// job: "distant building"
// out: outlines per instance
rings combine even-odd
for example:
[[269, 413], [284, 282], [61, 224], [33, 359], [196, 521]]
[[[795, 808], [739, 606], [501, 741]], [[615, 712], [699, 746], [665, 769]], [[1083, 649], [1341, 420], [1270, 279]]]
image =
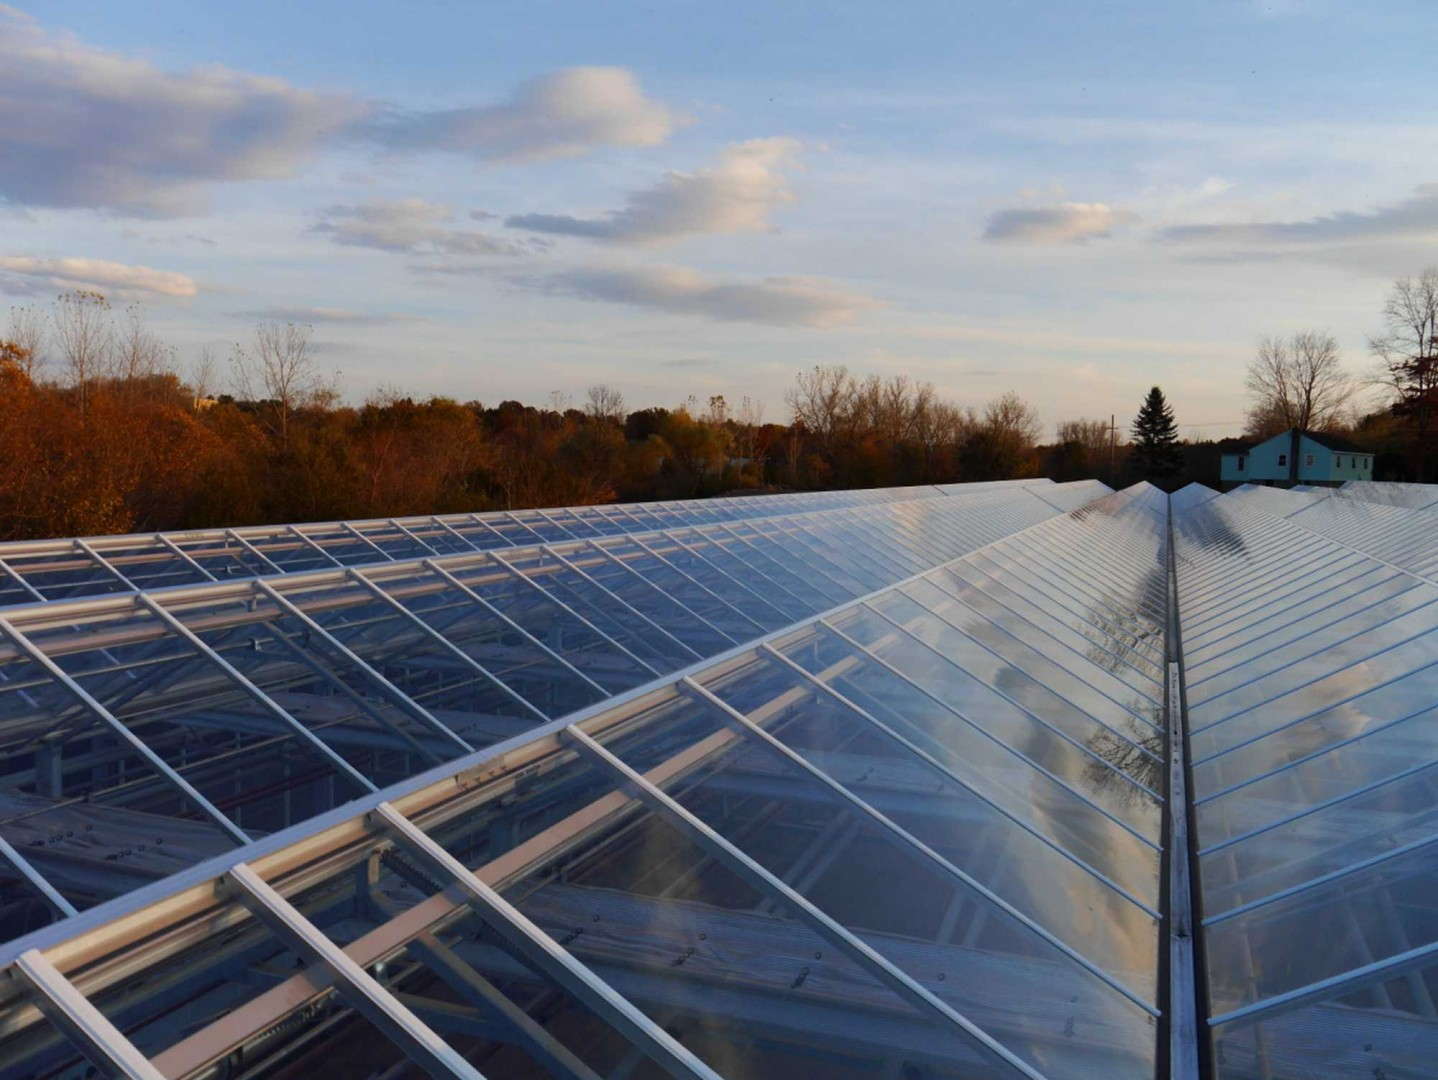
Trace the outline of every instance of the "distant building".
[[1373, 480], [1373, 456], [1346, 439], [1326, 434], [1291, 429], [1256, 445], [1223, 454], [1221, 461], [1221, 481], [1225, 487], [1245, 483], [1286, 487], [1301, 484], [1320, 486], [1336, 486], [1348, 480]]

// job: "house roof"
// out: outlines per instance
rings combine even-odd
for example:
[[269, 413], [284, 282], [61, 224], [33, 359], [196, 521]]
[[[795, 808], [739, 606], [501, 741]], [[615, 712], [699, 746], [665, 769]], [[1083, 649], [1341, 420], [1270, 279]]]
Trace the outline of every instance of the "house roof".
[[[1346, 453], [1372, 453], [1343, 436], [1304, 430], [1300, 434], [1328, 450]], [[1227, 454], [1245, 454], [1251, 451], [1254, 447], [1281, 437], [1289, 436], [1293, 429], [1271, 437], [1256, 444], [1244, 444], [1225, 448], [1223, 452]]]
[[1344, 452], [1369, 453], [1369, 451], [1350, 440], [1344, 437], [1330, 434], [1306, 431], [1302, 433], [1308, 438], [1331, 451]]

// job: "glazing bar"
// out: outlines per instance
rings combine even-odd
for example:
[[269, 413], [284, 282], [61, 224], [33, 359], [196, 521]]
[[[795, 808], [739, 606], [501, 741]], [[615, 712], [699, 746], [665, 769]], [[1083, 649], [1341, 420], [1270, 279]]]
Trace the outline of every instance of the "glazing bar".
[[635, 1006], [545, 933], [389, 803], [381, 801], [371, 813], [406, 849], [421, 857], [464, 890], [466, 898], [484, 920], [505, 936], [506, 940], [545, 975], [552, 978], [632, 1042], [641, 1047], [676, 1080], [720, 1080], [719, 1076]]
[[174, 787], [196, 804], [216, 824], [240, 845], [249, 843], [251, 838], [160, 757], [43, 652], [6, 620], [0, 618], [0, 633], [7, 637], [23, 652], [63, 686], [123, 741], [142, 757]]
[[15, 968], [32, 991], [37, 1007], [104, 1075], [132, 1080], [166, 1080], [163, 1076], [133, 1044], [37, 950], [32, 949], [20, 955], [15, 962]]
[[289, 903], [244, 862], [231, 867], [224, 880], [234, 885], [239, 900], [288, 946], [327, 969], [347, 1003], [352, 1006], [404, 1050], [409, 1059], [438, 1080], [484, 1080], [483, 1074], [478, 1071]]
[[774, 897], [866, 971], [919, 1010], [957, 1028], [969, 1043], [992, 1061], [1029, 1080], [1044, 1080], [1044, 1076], [843, 926], [734, 845], [572, 724], [564, 734], [597, 762], [608, 769], [652, 809], [678, 825], [681, 831], [764, 895]]

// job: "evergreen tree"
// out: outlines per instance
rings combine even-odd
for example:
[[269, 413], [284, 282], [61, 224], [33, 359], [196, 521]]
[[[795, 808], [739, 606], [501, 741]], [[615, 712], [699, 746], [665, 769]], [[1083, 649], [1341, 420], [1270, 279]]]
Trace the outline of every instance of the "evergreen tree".
[[1147, 395], [1132, 425], [1133, 447], [1131, 458], [1132, 469], [1138, 477], [1162, 487], [1175, 478], [1182, 465], [1182, 456], [1177, 444], [1177, 431], [1172, 410], [1159, 387], [1153, 386]]

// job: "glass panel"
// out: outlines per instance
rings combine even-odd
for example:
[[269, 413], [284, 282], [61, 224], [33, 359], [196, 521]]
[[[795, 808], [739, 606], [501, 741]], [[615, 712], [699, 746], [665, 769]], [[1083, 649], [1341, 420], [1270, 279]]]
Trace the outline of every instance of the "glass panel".
[[1152, 751], [1158, 740], [1151, 732], [1141, 744], [1099, 723], [1052, 690], [994, 656], [905, 597], [889, 594], [875, 600], [873, 607], [903, 625], [912, 638], [875, 616], [858, 614], [835, 623], [871, 648], [911, 678], [921, 671], [925, 687], [984, 725], [1011, 745], [1023, 748], [1149, 836], [1156, 835], [1158, 803], [1143, 787], [1153, 790], [1160, 784], [1160, 762]]
[[[701, 767], [663, 786], [675, 800], [897, 966], [953, 1004], [1015, 1052], [1032, 1062], [1047, 1059], [1049, 1034], [1017, 1030], [996, 1013], [995, 1004], [1014, 993], [1030, 1003], [1029, 1015], [1041, 1015], [1056, 999], [1109, 1031], [1128, 1035], [1108, 1051], [1111, 1070], [1124, 1074], [1151, 1064], [1153, 1029], [1149, 1015], [1040, 937], [863, 815], [826, 787], [768, 749], [731, 730], [717, 711], [696, 704], [692, 712], [668, 721], [670, 731], [682, 728], [690, 743], [713, 747]], [[661, 764], [652, 743], [636, 734], [613, 740], [612, 751], [641, 772]], [[655, 842], [643, 846], [645, 870], [658, 885], [666, 868], [679, 869], [689, 861]], [[760, 899], [759, 911], [773, 908]], [[946, 977], [934, 983], [936, 970]]]
[[805, 590], [793, 575], [776, 568], [775, 564], [757, 555], [752, 548], [729, 535], [718, 532], [701, 533], [691, 529], [677, 534], [677, 538], [718, 569], [747, 588], [742, 594], [730, 590], [747, 610], [754, 611], [753, 598], [758, 597], [762, 608], [786, 624], [805, 618], [816, 610], [803, 597]]
[[1033, 632], [1001, 607], [990, 617], [978, 613], [926, 578], [904, 586], [901, 592], [1013, 666], [1136, 743], [1145, 746], [1157, 756], [1161, 739], [1155, 739], [1162, 727], [1161, 687], [1149, 681], [1142, 692], [1110, 675], [1111, 670], [1123, 670], [1119, 664], [1105, 655], [1106, 665], [1060, 650], [1053, 641], [1036, 636], [1034, 645], [1023, 639]]
[[129, 587], [78, 549], [30, 555], [11, 555], [6, 557], [6, 563], [15, 573], [23, 578], [46, 599], [58, 599], [129, 591]]
[[575, 552], [577, 563], [602, 586], [648, 617], [701, 656], [715, 655], [735, 644], [733, 639], [722, 634], [693, 611], [685, 607], [666, 591], [642, 577], [627, 563], [596, 548], [585, 548]]
[[603, 588], [567, 558], [561, 559], [542, 549], [510, 555], [511, 565], [622, 646], [660, 672], [674, 670], [694, 661], [694, 655], [682, 649], [664, 633], [617, 597]]
[[1098, 812], [1076, 793], [1008, 747], [920, 691], [918, 687], [864, 657], [828, 634], [804, 638], [781, 649], [787, 656], [939, 760], [963, 782], [1088, 865], [1116, 882], [1154, 908], [1158, 902], [1157, 851]]
[[1067, 665], [1066, 650], [1102, 670], [1089, 676], [1108, 686], [1108, 692], [1122, 697], [1126, 691], [1112, 683], [1119, 679], [1131, 691], [1135, 690], [1151, 698], [1161, 694], [1161, 673], [1131, 648], [1101, 648], [1057, 619], [1010, 594], [1013, 603], [1007, 603], [977, 588], [956, 569], [949, 567], [934, 572], [925, 580], [959, 599], [970, 608], [1045, 655]]
[[[1190, 705], [1191, 723], [1195, 731], [1297, 689], [1292, 699], [1298, 707], [1311, 700], [1348, 694], [1388, 675], [1412, 670], [1427, 658], [1438, 658], [1438, 634], [1430, 642], [1410, 641], [1438, 627], [1438, 590], [1424, 585], [1419, 596], [1397, 598], [1383, 605], [1383, 612], [1368, 612], [1286, 647], [1274, 649], [1272, 655], [1233, 672], [1200, 703]], [[1326, 696], [1315, 687], [1307, 695], [1300, 688], [1337, 672]], [[1296, 716], [1282, 705], [1263, 709], [1266, 714]], [[1415, 601], [1423, 604], [1414, 610]]]
[[[104, 621], [79, 632], [63, 627], [35, 631], [32, 641], [132, 732], [241, 828], [270, 832], [355, 795], [358, 785], [209, 659], [144, 609], [131, 609]], [[264, 630], [264, 619], [238, 600], [175, 612], [221, 653], [260, 674], [272, 685], [302, 685], [316, 677]], [[297, 717], [357, 767], [368, 762], [368, 748], [347, 745], [339, 751], [341, 728], [323, 727], [321, 717]], [[112, 772], [105, 786], [126, 780], [125, 772]], [[404, 774], [379, 768], [378, 773], [395, 779]]]
[[688, 608], [726, 636], [729, 644], [750, 639], [763, 633], [763, 627], [742, 615], [710, 590], [630, 540], [603, 541], [603, 549], [623, 562], [650, 583]]
[[702, 548], [708, 546], [701, 541], [701, 550], [691, 546], [688, 535], [676, 532], [673, 538], [651, 538], [645, 543], [656, 554], [700, 584], [741, 614], [743, 621], [734, 623], [736, 631], [744, 634], [743, 625], [750, 624], [747, 637], [756, 636], [758, 632], [772, 631], [793, 622], [793, 618], [770, 602], [754, 585], [762, 580], [750, 570], [741, 567], [741, 576], [733, 576], [714, 562]]
[[1362, 610], [1371, 604], [1381, 603], [1413, 588], [1413, 580], [1405, 575], [1387, 572], [1385, 568], [1373, 568], [1354, 576], [1346, 585], [1327, 594], [1322, 603], [1309, 603], [1271, 613], [1267, 618], [1248, 625], [1243, 632], [1217, 639], [1199, 654], [1204, 658], [1200, 663], [1189, 663], [1190, 650], [1185, 638], [1185, 663], [1190, 699], [1194, 700], [1196, 694], [1206, 697], [1205, 684], [1216, 675], [1265, 654], [1269, 648], [1300, 640], [1311, 628], [1322, 628]]
[[[1438, 939], [1438, 866], [1429, 848], [1420, 848], [1299, 893], [1273, 901], [1209, 927], [1207, 933], [1212, 1009], [1220, 1013], [1393, 957]], [[1310, 947], [1321, 940], [1323, 948]]]
[[833, 606], [831, 596], [816, 584], [812, 573], [797, 574], [793, 567], [774, 558], [757, 535], [743, 535], [735, 528], [716, 535], [720, 537], [733, 537], [732, 557], [743, 561], [781, 585], [795, 598], [788, 600], [786, 610], [793, 610], [798, 618], [803, 618]]
[[[530, 729], [541, 716], [560, 716], [598, 700], [601, 693], [534, 644], [522, 632], [437, 573], [426, 571], [394, 576], [376, 573], [371, 580], [443, 640], [439, 642], [389, 607], [391, 618], [383, 623], [381, 653], [374, 658], [394, 682], [473, 744], [489, 743]], [[508, 576], [500, 568], [488, 568], [491, 575]]]
[[1041, 594], [1025, 587], [1008, 576], [993, 576], [976, 559], [965, 559], [951, 564], [943, 572], [956, 588], [960, 581], [976, 593], [1008, 608], [1059, 636], [1067, 635], [1077, 649], [1086, 655], [1092, 655], [1102, 664], [1112, 663], [1104, 657], [1112, 657], [1132, 667], [1156, 683], [1163, 679], [1163, 671], [1151, 639], [1152, 631], [1136, 626], [1128, 633], [1116, 633], [1109, 627], [1080, 618]]
[[172, 537], [173, 541], [181, 548], [198, 564], [217, 579], [222, 581], [230, 578], [253, 576], [272, 571], [261, 560], [236, 541], [228, 537], [199, 540], [192, 540], [181, 537]]
[[450, 570], [456, 578], [491, 604], [536, 640], [541, 642], [596, 684], [595, 699], [625, 690], [654, 678], [654, 674], [571, 612], [550, 598], [539, 588], [500, 566], [479, 564]]
[[[426, 547], [394, 526], [384, 525], [375, 525], [355, 526], [356, 531], [388, 557], [397, 560], [427, 557], [435, 553], [433, 543]], [[372, 552], [372, 562], [383, 557]]]
[[1325, 803], [1316, 802], [1312, 810], [1286, 823], [1203, 856], [1203, 877], [1206, 913], [1212, 916], [1329, 874], [1339, 873], [1371, 860], [1388, 857], [1411, 846], [1428, 843], [1438, 835], [1438, 766], [1430, 764], [1374, 789]]
[[1069, 740], [1028, 711], [1006, 700], [945, 657], [944, 653], [911, 638], [877, 616], [861, 610], [835, 617], [834, 624], [914, 683], [1032, 763], [1147, 836], [1155, 836], [1158, 823], [1155, 806], [1142, 809], [1137, 803], [1142, 792], [1119, 770], [1099, 756], [1110, 745], [1106, 737], [1089, 748]]
[[[356, 871], [327, 879], [289, 899], [333, 943], [346, 947], [363, 938], [372, 942], [393, 937], [399, 945], [385, 949], [386, 959], [371, 970], [390, 993], [486, 1076], [528, 1078], [600, 1074], [613, 1075], [616, 1071], [656, 1078], [664, 1074], [623, 1036], [527, 959], [506, 927], [489, 922], [470, 907], [442, 894], [445, 884], [423, 858], [401, 845], [372, 857]], [[412, 921], [409, 913], [423, 904], [434, 910], [411, 930], [401, 929]], [[604, 928], [589, 923], [585, 929], [600, 934]]]
[[1157, 921], [1099, 878], [999, 812], [952, 777], [775, 661], [759, 661], [704, 683], [713, 693], [910, 833], [1150, 1002], [1155, 1001]]
[[[0, 1076], [7, 1080], [26, 1080], [43, 1077], [93, 1077], [99, 1075], [90, 1060], [55, 1026], [39, 1014], [32, 1014], [35, 1018], [32, 1022], [16, 1030], [8, 1030], [5, 1036], [0, 1036]], [[35, 1004], [40, 996], [27, 988], [15, 1003], [16, 1012], [22, 1006]]]
[[[1324, 664], [1321, 657], [1294, 667], [1304, 667], [1308, 681], [1289, 690], [1297, 678], [1284, 672], [1283, 684], [1268, 690], [1267, 681], [1245, 689], [1241, 698], [1234, 694], [1224, 696], [1228, 708], [1221, 712], [1214, 708], [1209, 714], [1213, 721], [1207, 729], [1192, 728], [1191, 744], [1196, 761], [1273, 732], [1291, 722], [1335, 708], [1341, 715], [1392, 718], [1412, 713], [1432, 703], [1432, 676], [1425, 670], [1438, 661], [1438, 633], [1424, 633], [1416, 638], [1396, 645], [1345, 666], [1338, 663]], [[1244, 711], [1232, 711], [1241, 699]]]
[[[1275, 1076], [1321, 1076], [1328, 1080], [1374, 1080], [1378, 1078], [1417, 1078], [1431, 1075], [1438, 1050], [1438, 966], [1430, 962], [1402, 968], [1319, 1002], [1246, 1023], [1241, 1021], [1219, 1027], [1215, 1033], [1215, 1058], [1219, 1080], [1267, 1080]], [[1284, 1073], [1275, 1072], [1275, 1064], [1282, 1063]]]
[[[1413, 681], [1405, 680], [1360, 697], [1343, 709], [1331, 710], [1223, 756], [1206, 761], [1195, 769], [1195, 785], [1205, 800], [1198, 806], [1200, 830], [1205, 842], [1210, 844], [1325, 802], [1428, 761], [1435, 757], [1434, 711], [1426, 705], [1432, 697], [1418, 697], [1423, 681], [1416, 674]], [[1266, 773], [1302, 759], [1301, 763], [1270, 775]]]

